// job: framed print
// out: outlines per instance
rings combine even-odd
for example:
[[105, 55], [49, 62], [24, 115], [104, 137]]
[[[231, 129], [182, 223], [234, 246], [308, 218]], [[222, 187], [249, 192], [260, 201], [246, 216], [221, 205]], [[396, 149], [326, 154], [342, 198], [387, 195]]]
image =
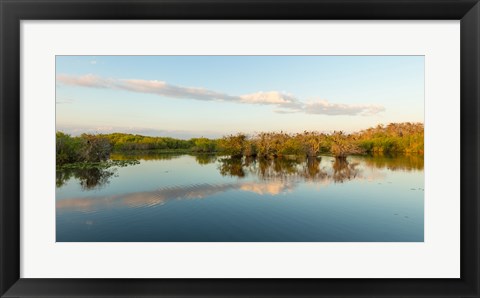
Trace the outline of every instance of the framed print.
[[52, 296], [129, 296], [133, 297], [228, 296], [415, 296], [479, 297], [478, 232], [479, 25], [480, 9], [477, 1], [281, 1], [141, 1], [2, 1], [1, 168], [1, 297]]

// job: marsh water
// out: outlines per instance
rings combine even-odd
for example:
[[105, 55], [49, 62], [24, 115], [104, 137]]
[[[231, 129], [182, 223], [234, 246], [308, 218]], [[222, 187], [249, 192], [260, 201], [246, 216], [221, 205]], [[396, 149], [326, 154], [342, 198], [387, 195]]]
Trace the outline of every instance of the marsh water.
[[182, 155], [160, 154], [126, 155], [114, 154], [111, 159], [137, 159], [139, 164], [101, 170], [69, 170], [57, 171], [56, 201], [56, 241], [61, 242], [133, 242], [279, 242], [416, 242], [424, 240], [424, 181], [423, 156], [417, 155], [383, 156], [351, 156], [346, 159], [338, 159], [328, 156], [313, 158], [284, 157], [271, 160], [246, 158], [238, 159], [212, 155]]

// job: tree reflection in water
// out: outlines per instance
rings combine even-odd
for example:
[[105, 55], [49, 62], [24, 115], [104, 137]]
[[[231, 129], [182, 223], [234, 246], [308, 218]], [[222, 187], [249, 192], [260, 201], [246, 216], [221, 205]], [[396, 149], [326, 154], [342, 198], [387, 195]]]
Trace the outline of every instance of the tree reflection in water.
[[56, 184], [57, 188], [63, 186], [66, 182], [72, 178], [78, 180], [83, 190], [89, 190], [102, 187], [109, 183], [111, 177], [115, 175], [118, 167], [125, 167], [141, 163], [135, 159], [119, 159], [117, 160], [110, 160], [106, 162], [96, 163], [86, 163], [68, 164], [56, 169]]
[[380, 154], [362, 156], [362, 160], [368, 167], [377, 168], [386, 168], [393, 171], [401, 170], [402, 171], [407, 171], [424, 170], [424, 156], [417, 154], [382, 154], [378, 153]]
[[310, 157], [306, 158], [278, 158], [272, 159], [256, 158], [223, 158], [219, 160], [219, 171], [224, 176], [231, 176], [240, 178], [244, 178], [248, 175], [255, 175], [262, 180], [284, 180], [294, 178], [313, 181], [318, 180], [331, 180], [335, 182], [341, 182], [352, 179], [358, 176], [359, 172], [357, 168], [358, 162], [348, 162], [346, 158], [335, 158], [332, 162], [331, 171], [326, 167], [321, 167], [322, 157]]
[[359, 173], [359, 170], [355, 167], [357, 167], [358, 163], [354, 162], [353, 163], [349, 163], [346, 158], [341, 157], [337, 157], [334, 162], [332, 167], [333, 171], [332, 180], [337, 183], [341, 183], [345, 181], [345, 180], [349, 180], [353, 179], [357, 177]]
[[114, 176], [116, 169], [111, 169], [90, 168], [88, 169], [64, 169], [56, 171], [56, 186], [59, 187], [63, 186], [66, 182], [72, 178], [76, 178], [79, 182], [83, 190], [89, 190], [102, 187], [109, 183], [111, 177]]
[[217, 158], [217, 156], [213, 154], [197, 154], [199, 155], [195, 155], [195, 159], [198, 164], [203, 165], [211, 164], [216, 162]]
[[218, 168], [221, 175], [242, 178], [252, 175], [264, 180], [277, 180], [282, 181], [288, 179], [299, 179], [311, 181], [328, 181], [336, 183], [340, 183], [358, 178], [362, 178], [362, 170], [367, 169], [376, 169], [387, 168], [394, 171], [399, 170], [404, 171], [423, 170], [423, 156], [419, 155], [405, 156], [398, 157], [394, 156], [362, 156], [340, 157], [335, 158], [326, 156], [322, 157], [308, 157], [304, 158], [296, 157], [285, 157], [272, 159], [258, 158], [220, 158]]
[[244, 169], [244, 163], [243, 165], [244, 158], [223, 158], [219, 160], [220, 162], [219, 170], [222, 176], [227, 176], [238, 177], [242, 178], [246, 176]]
[[306, 180], [323, 180], [328, 178], [328, 176], [327, 172], [323, 169], [321, 169], [320, 165], [322, 158], [320, 157], [308, 157], [304, 163], [303, 164], [303, 171], [301, 172], [301, 176]]
[[[194, 155], [196, 162], [200, 165], [216, 164], [220, 174], [224, 176], [243, 178], [250, 176], [256, 176], [259, 180], [270, 181], [316, 181], [340, 183], [350, 180], [364, 178], [361, 173], [365, 169], [388, 169], [394, 171], [407, 171], [424, 170], [423, 155], [403, 155], [393, 156], [389, 155], [355, 156], [336, 158], [327, 156], [319, 157], [302, 157], [286, 156], [272, 159], [248, 157], [238, 158], [224, 157], [208, 154]], [[116, 168], [89, 168], [87, 169], [67, 169], [57, 170], [56, 177], [56, 186], [61, 188], [70, 178], [76, 178], [84, 191], [105, 186], [115, 174]], [[164, 154], [124, 155], [116, 154], [114, 159], [128, 161], [133, 158], [144, 160], [169, 160], [178, 158], [183, 155]]]

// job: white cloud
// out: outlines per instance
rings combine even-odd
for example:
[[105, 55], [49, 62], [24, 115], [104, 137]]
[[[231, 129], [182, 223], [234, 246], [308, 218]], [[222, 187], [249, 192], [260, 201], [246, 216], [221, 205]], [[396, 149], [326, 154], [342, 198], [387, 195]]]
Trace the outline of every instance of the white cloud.
[[239, 101], [238, 97], [202, 88], [186, 87], [172, 85], [162, 81], [152, 80], [154, 81], [128, 79], [130, 80], [118, 80], [114, 82], [114, 88], [132, 91], [134, 92], [149, 93], [155, 94], [167, 97], [193, 99], [211, 101], [211, 100], [224, 101]]
[[242, 102], [246, 103], [261, 104], [278, 104], [280, 105], [290, 103], [296, 103], [297, 99], [292, 95], [275, 91], [265, 92], [261, 91], [255, 93], [243, 95], [240, 96]]
[[385, 107], [378, 105], [355, 105], [341, 104], [331, 103], [325, 100], [320, 101], [312, 102], [305, 104], [304, 109], [305, 113], [310, 114], [338, 115], [357, 115], [368, 116], [376, 114], [385, 111]]
[[277, 91], [258, 92], [236, 96], [197, 87], [186, 87], [173, 85], [164, 81], [152, 80], [126, 79], [118, 79], [104, 78], [90, 74], [81, 76], [61, 75], [57, 75], [57, 83], [68, 85], [97, 88], [105, 88], [123, 90], [134, 92], [154, 94], [170, 98], [187, 99], [192, 99], [206, 101], [217, 101], [232, 102], [246, 104], [251, 104], [272, 105], [281, 108], [274, 111], [283, 114], [302, 112], [309, 114], [338, 115], [373, 115], [381, 112], [385, 110], [384, 106], [374, 105], [355, 105], [332, 103], [324, 100], [315, 102], [303, 103], [291, 94]]
[[113, 84], [113, 79], [104, 79], [100, 77], [90, 74], [81, 76], [59, 75], [55, 78], [57, 82], [65, 85], [69, 85], [86, 87], [103, 88], [112, 88]]

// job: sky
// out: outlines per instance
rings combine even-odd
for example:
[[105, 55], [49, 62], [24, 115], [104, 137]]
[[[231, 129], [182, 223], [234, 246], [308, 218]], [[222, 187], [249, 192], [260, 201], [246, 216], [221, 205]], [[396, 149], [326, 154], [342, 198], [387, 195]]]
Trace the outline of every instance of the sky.
[[56, 129], [73, 135], [84, 133], [105, 133], [120, 132], [156, 136], [167, 136], [186, 139], [193, 137], [220, 137], [224, 135], [241, 132], [249, 134], [262, 131], [282, 131], [291, 133], [307, 131], [330, 132], [336, 130], [351, 132], [382, 124], [394, 122], [424, 122], [424, 56], [56, 56]]

